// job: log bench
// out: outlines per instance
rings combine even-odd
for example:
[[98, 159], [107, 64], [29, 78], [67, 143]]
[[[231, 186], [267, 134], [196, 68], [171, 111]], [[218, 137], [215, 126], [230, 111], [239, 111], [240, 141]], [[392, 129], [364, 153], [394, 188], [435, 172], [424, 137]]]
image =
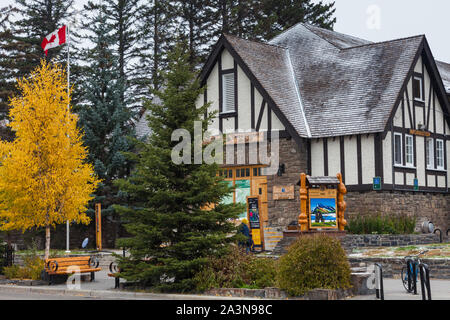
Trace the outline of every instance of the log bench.
[[69, 275], [77, 273], [91, 273], [91, 281], [95, 280], [95, 272], [102, 270], [98, 267], [99, 261], [89, 256], [79, 256], [77, 257], [71, 257], [51, 258], [45, 260], [45, 271], [49, 278], [49, 283], [52, 284], [53, 276], [64, 275]]

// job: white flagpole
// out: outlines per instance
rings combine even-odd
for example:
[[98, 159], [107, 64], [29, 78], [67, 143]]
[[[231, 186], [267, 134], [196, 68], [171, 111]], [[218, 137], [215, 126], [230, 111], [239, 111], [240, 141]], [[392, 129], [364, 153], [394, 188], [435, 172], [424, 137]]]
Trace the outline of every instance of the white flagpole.
[[[70, 110], [69, 94], [70, 92], [70, 35], [69, 24], [68, 22], [66, 27], [67, 35], [67, 91], [68, 99], [67, 112], [71, 111]], [[69, 224], [70, 224], [69, 220], [67, 220], [66, 225], [66, 253], [70, 253], [69, 244]]]

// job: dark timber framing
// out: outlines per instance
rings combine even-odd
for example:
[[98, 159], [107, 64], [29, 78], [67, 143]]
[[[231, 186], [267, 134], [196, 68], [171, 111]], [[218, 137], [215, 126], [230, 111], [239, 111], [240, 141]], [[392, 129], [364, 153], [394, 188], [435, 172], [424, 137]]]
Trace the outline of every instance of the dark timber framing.
[[[222, 35], [216, 44], [213, 51], [210, 54], [199, 76], [201, 85], [205, 85], [206, 80], [211, 72], [216, 62], [220, 62], [219, 68], [221, 69], [221, 55], [223, 50], [226, 49], [230, 53], [237, 65], [241, 68], [252, 84], [258, 91], [271, 109], [281, 122], [287, 132], [296, 142], [298, 146], [302, 146], [302, 138], [287, 119], [264, 88], [232, 46], [227, 40], [225, 36]], [[219, 128], [221, 131], [221, 120], [219, 120]], [[221, 111], [221, 106], [219, 101], [219, 114]], [[223, 90], [220, 86], [219, 91]], [[219, 80], [220, 84], [221, 80]]]

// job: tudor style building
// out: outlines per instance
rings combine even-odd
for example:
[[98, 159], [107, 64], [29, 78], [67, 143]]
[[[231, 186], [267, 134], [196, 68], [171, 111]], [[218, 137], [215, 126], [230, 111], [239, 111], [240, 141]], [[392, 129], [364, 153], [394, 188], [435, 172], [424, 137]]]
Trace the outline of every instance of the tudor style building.
[[[262, 200], [262, 216], [267, 226], [284, 228], [299, 215], [298, 179], [301, 172], [316, 176], [334, 176], [341, 171], [348, 190], [346, 214], [352, 215], [373, 212], [392, 214], [404, 213], [429, 219], [445, 231], [450, 225], [448, 194], [450, 179], [448, 172], [450, 153], [449, 101], [450, 93], [450, 65], [435, 61], [424, 35], [377, 43], [371, 42], [306, 24], [300, 23], [287, 30], [267, 43], [262, 43], [224, 35], [216, 43], [201, 73], [201, 83], [207, 87], [198, 104], [210, 102], [210, 110], [219, 112], [209, 129], [224, 132], [280, 132], [279, 174], [267, 175], [260, 164], [238, 163], [223, 166], [222, 175], [237, 187], [232, 201], [245, 201], [245, 195], [260, 195]], [[373, 190], [374, 177], [381, 178], [381, 190]], [[278, 189], [292, 188], [296, 191], [279, 197]]]

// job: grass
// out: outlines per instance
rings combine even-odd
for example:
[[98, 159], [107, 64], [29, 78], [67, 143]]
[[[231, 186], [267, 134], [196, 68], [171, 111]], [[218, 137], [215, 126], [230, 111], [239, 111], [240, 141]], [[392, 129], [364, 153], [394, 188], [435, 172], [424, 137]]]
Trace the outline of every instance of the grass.
[[427, 250], [429, 251], [419, 257], [426, 259], [450, 259], [450, 243], [438, 243], [440, 244], [419, 245], [415, 246], [393, 247], [382, 247], [362, 249], [353, 250], [353, 253], [349, 256], [356, 255], [366, 257], [393, 258], [402, 258], [406, 256], [412, 255], [416, 255], [423, 251]]

